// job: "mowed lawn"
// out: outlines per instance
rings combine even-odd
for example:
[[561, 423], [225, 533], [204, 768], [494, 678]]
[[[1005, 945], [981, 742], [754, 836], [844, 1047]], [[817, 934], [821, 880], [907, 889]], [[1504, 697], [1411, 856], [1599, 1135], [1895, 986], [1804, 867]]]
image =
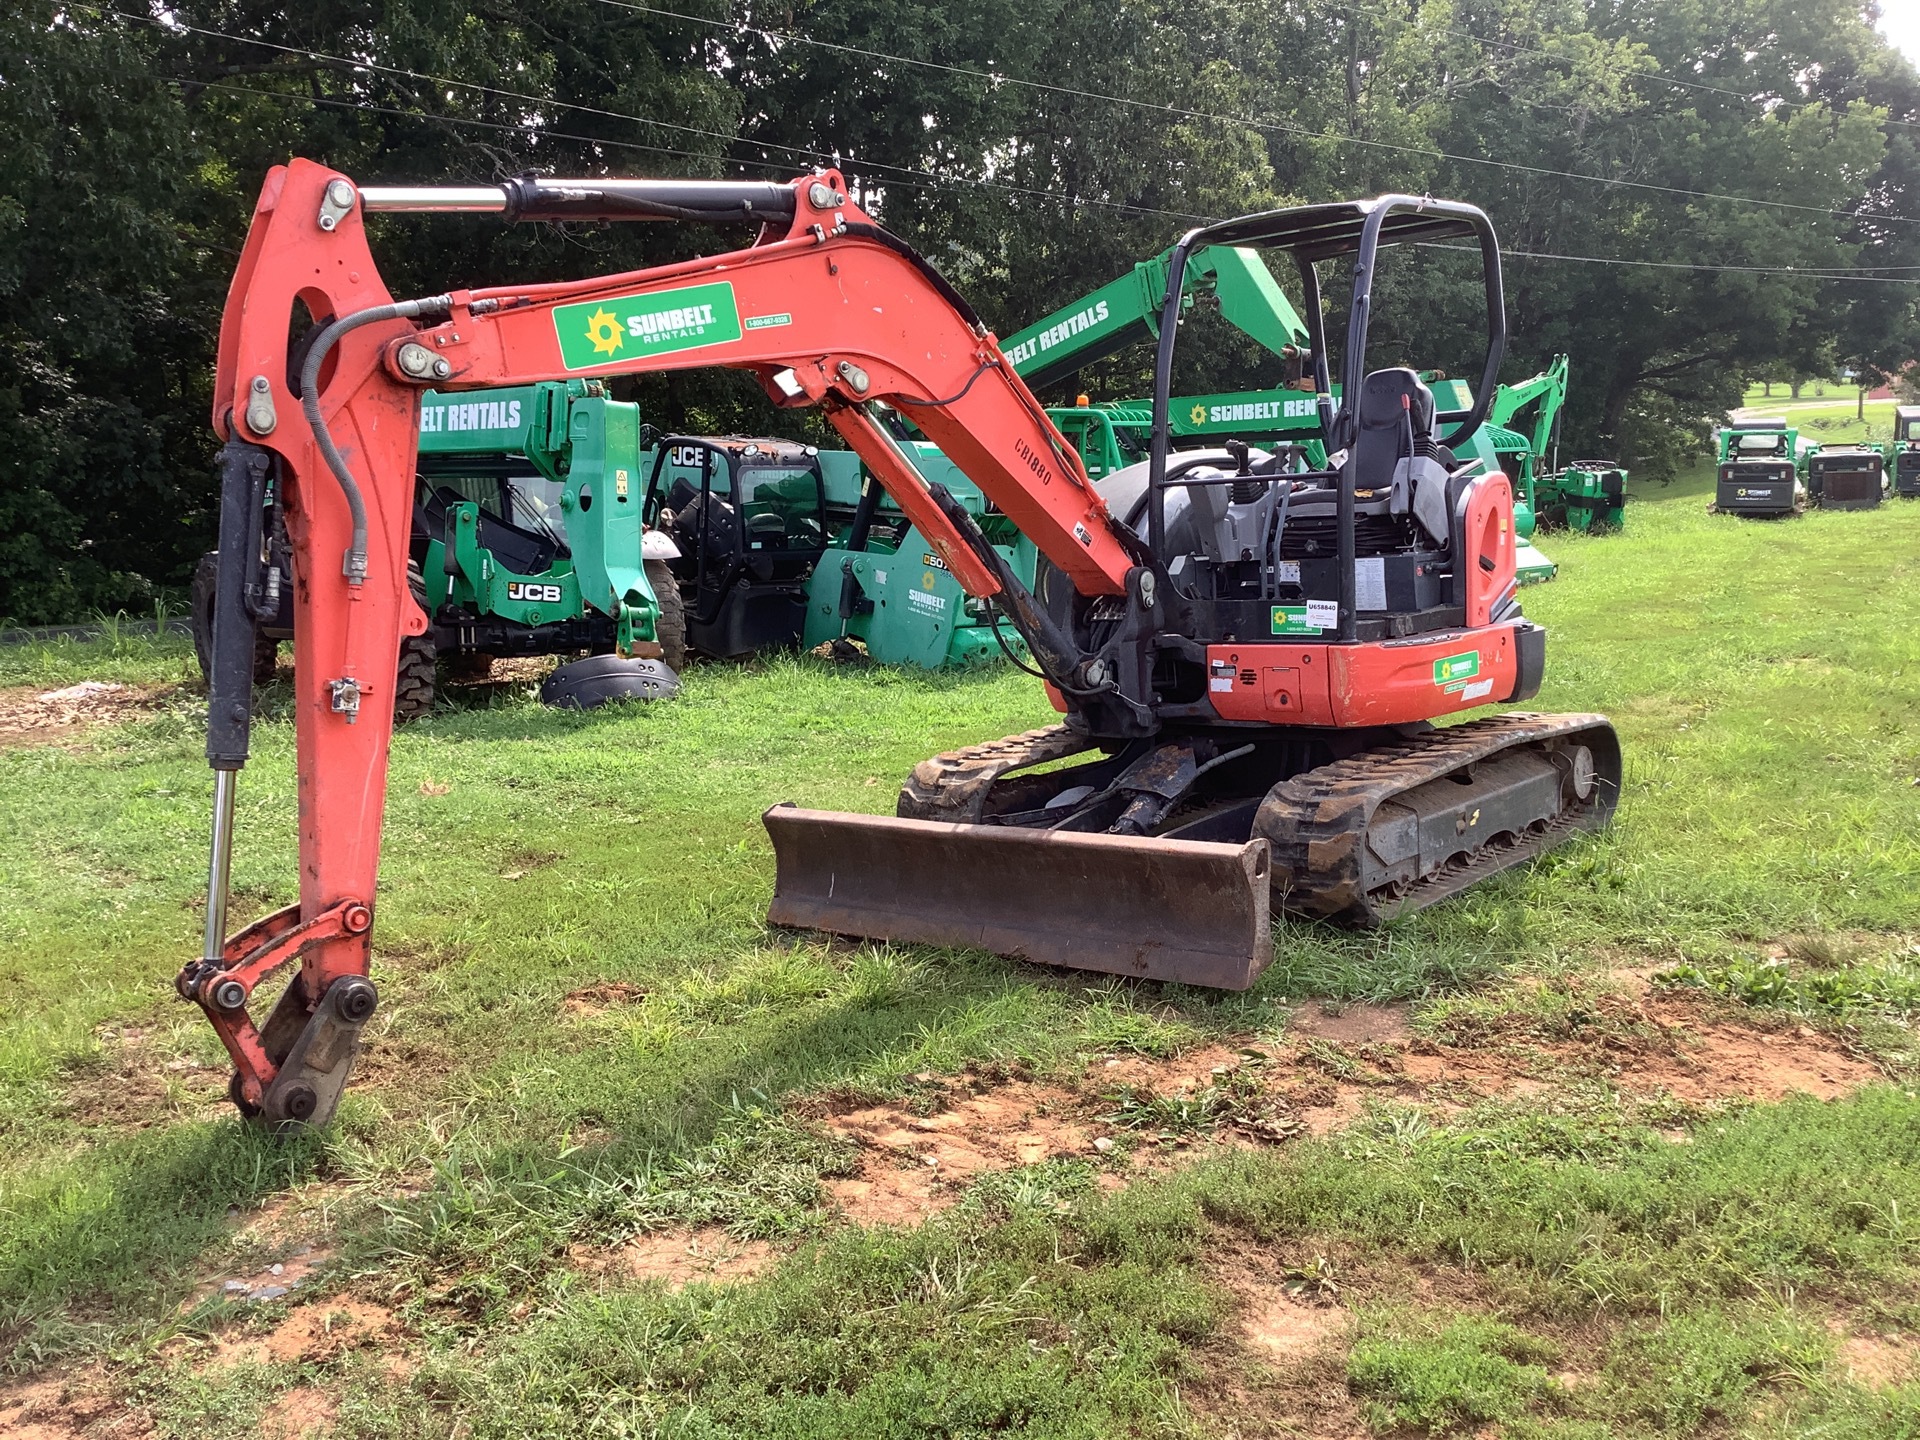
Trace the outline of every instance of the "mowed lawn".
[[[1048, 721], [1036, 683], [1008, 668], [961, 676], [836, 668], [810, 659], [693, 667], [677, 702], [574, 716], [541, 709], [522, 685], [466, 692], [396, 737], [375, 947], [381, 1012], [337, 1126], [293, 1143], [265, 1139], [226, 1110], [223, 1053], [170, 979], [199, 943], [209, 786], [188, 649], [177, 639], [0, 649], [0, 699], [101, 679], [148, 696], [111, 723], [0, 749], [0, 1376], [0, 1433], [337, 1436], [1616, 1435], [1920, 1436], [1920, 1110], [1909, 1021], [1920, 1004], [1920, 502], [1767, 523], [1708, 516], [1705, 468], [1669, 487], [1635, 485], [1624, 536], [1540, 538], [1561, 573], [1524, 600], [1552, 632], [1541, 709], [1606, 712], [1623, 734], [1627, 785], [1614, 829], [1376, 935], [1283, 924], [1272, 969], [1245, 997], [1057, 974], [972, 953], [854, 945], [765, 927], [773, 860], [758, 815], [776, 801], [883, 813], [917, 758]], [[264, 691], [239, 807], [235, 923], [294, 896], [292, 733], [284, 685]]]
[[1841, 444], [1867, 442], [1884, 445], [1893, 439], [1895, 400], [1868, 400], [1862, 405], [1856, 391], [1845, 385], [1829, 385], [1824, 396], [1816, 395], [1811, 387], [1803, 387], [1801, 399], [1795, 402], [1785, 385], [1775, 384], [1772, 397], [1766, 396], [1758, 385], [1748, 388], [1741, 405], [1753, 414], [1782, 417], [1808, 439], [1819, 444]]

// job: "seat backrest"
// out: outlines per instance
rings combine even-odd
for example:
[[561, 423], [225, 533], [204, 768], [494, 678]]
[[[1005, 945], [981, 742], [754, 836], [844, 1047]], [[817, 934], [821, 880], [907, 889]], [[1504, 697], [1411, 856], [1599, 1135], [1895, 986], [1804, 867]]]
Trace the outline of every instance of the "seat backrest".
[[[550, 537], [513, 525], [481, 504], [478, 512], [475, 537], [478, 545], [492, 554], [496, 565], [512, 575], [544, 575], [568, 552]], [[467, 500], [455, 486], [435, 486], [421, 509], [429, 525], [428, 534], [436, 539], [444, 536], [447, 513], [452, 506]]]
[[1361, 490], [1384, 488], [1392, 484], [1397, 461], [1408, 457], [1421, 440], [1431, 438], [1435, 405], [1432, 392], [1410, 368], [1396, 367], [1373, 371], [1363, 380], [1357, 406], [1357, 430], [1354, 448], [1355, 484]]

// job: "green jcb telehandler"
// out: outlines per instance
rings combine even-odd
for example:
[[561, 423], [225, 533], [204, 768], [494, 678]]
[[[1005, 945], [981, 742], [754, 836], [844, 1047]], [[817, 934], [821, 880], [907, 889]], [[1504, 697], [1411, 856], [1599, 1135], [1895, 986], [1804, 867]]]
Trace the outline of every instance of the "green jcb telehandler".
[[[409, 572], [414, 598], [430, 622], [422, 635], [403, 637], [394, 700], [396, 718], [414, 719], [431, 709], [442, 670], [451, 678], [484, 678], [497, 657], [586, 653], [589, 658], [558, 668], [542, 687], [543, 699], [557, 705], [590, 706], [616, 698], [655, 699], [675, 694], [686, 645], [679, 592], [667, 567], [679, 553], [665, 534], [642, 527], [638, 406], [608, 399], [599, 381], [569, 380], [455, 395], [423, 394]], [[292, 581], [282, 520], [272, 486], [257, 526], [265, 579], [246, 603], [257, 619], [256, 680], [270, 679], [280, 641], [292, 639]], [[195, 644], [204, 674], [210, 650], [217, 555], [209, 554], [195, 573], [192, 615]]]

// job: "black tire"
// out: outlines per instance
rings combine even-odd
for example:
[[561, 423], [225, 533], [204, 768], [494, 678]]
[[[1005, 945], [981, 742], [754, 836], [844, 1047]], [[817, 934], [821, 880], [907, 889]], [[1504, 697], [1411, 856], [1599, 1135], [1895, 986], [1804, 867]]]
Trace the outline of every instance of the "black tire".
[[461, 651], [445, 657], [442, 661], [448, 678], [456, 682], [474, 684], [484, 683], [490, 679], [495, 656], [486, 652], [472, 651]]
[[658, 606], [656, 637], [662, 648], [661, 660], [677, 674], [684, 668], [686, 657], [686, 619], [683, 599], [676, 580], [665, 560], [648, 560], [644, 562], [645, 576], [656, 597]]
[[[401, 635], [394, 699], [394, 719], [397, 724], [423, 717], [431, 712], [435, 700], [437, 647], [430, 630], [418, 636]], [[426, 591], [423, 575], [417, 563], [409, 559], [407, 572], [410, 591], [415, 602], [426, 611]]]
[[[218, 551], [203, 555], [196, 567], [191, 583], [189, 620], [196, 659], [204, 682], [209, 678], [213, 637], [213, 619], [218, 566]], [[278, 642], [267, 636], [256, 634], [254, 647], [253, 680], [254, 684], [270, 684], [277, 678]]]

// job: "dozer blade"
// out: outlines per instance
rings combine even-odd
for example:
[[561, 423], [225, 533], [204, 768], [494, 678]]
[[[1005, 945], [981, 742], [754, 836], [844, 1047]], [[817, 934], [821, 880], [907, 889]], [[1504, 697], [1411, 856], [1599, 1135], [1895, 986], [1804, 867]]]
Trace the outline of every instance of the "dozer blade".
[[1223, 844], [914, 820], [809, 810], [782, 804], [762, 817], [775, 847], [777, 872], [769, 923], [874, 939], [969, 947], [1047, 964], [1238, 991], [1248, 988], [1271, 961], [1269, 852], [1265, 839]]

